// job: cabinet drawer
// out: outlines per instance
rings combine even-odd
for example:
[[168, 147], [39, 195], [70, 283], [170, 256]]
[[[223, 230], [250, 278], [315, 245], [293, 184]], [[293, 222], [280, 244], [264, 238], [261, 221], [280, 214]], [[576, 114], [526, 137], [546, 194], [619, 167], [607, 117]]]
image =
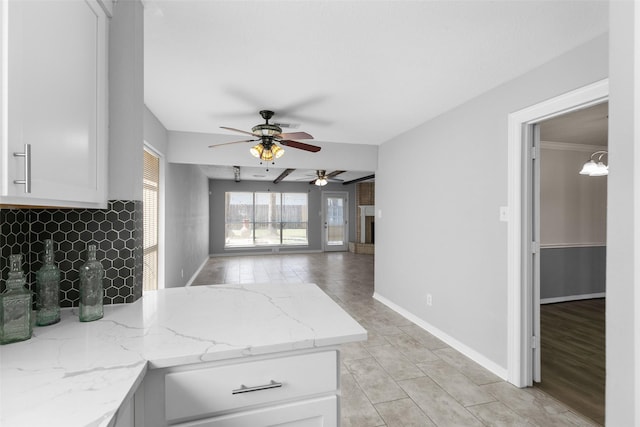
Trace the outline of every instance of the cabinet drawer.
[[168, 422], [191, 419], [240, 408], [302, 397], [319, 393], [331, 392], [337, 390], [337, 355], [335, 351], [324, 352], [247, 362], [229, 365], [171, 373], [165, 376], [165, 418]]
[[248, 411], [182, 424], [178, 427], [245, 427], [249, 426], [256, 427], [278, 426], [297, 427], [337, 427], [338, 423], [337, 406], [337, 395], [325, 397]]

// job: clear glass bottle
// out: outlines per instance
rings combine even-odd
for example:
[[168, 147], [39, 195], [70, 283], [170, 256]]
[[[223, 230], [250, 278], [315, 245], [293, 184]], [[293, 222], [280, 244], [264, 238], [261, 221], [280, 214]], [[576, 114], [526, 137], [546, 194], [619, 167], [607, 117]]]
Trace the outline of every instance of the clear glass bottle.
[[36, 325], [43, 326], [60, 322], [59, 288], [60, 278], [60, 271], [54, 264], [54, 258], [53, 241], [47, 238], [44, 242], [44, 256], [43, 260], [44, 264], [36, 273], [36, 305], [37, 309], [36, 316]]
[[26, 340], [31, 338], [32, 332], [31, 314], [32, 312], [32, 293], [25, 286], [26, 281], [22, 269], [22, 255], [10, 255], [10, 270], [8, 278], [6, 282], [6, 290], [0, 296], [0, 344], [6, 344], [14, 342]]
[[87, 252], [87, 261], [80, 269], [79, 273], [80, 279], [80, 290], [79, 317], [80, 321], [84, 322], [97, 320], [103, 317], [103, 286], [104, 270], [101, 264], [96, 258], [96, 245], [89, 245]]

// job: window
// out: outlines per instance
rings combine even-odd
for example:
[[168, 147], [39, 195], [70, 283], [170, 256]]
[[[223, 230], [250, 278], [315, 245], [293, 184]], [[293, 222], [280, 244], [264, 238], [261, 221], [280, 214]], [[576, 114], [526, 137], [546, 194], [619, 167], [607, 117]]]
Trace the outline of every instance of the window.
[[143, 170], [143, 262], [143, 291], [154, 290], [158, 289], [158, 239], [159, 229], [158, 225], [159, 221], [159, 197], [160, 165], [159, 158], [154, 155], [145, 149], [144, 151]]
[[225, 192], [225, 247], [282, 246], [308, 244], [308, 193], [241, 192]]

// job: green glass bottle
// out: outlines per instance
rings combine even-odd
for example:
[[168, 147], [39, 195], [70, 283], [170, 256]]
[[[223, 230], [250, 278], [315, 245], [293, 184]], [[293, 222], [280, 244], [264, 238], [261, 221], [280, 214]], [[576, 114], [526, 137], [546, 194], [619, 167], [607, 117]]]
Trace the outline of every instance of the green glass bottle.
[[97, 320], [103, 317], [103, 286], [104, 270], [101, 264], [96, 258], [96, 245], [89, 245], [87, 252], [87, 261], [80, 269], [79, 273], [80, 279], [80, 287], [79, 320], [85, 322]]
[[44, 264], [36, 273], [36, 305], [37, 309], [36, 316], [36, 324], [40, 326], [50, 325], [60, 321], [59, 289], [60, 277], [60, 271], [54, 264], [54, 258], [53, 241], [47, 238], [44, 242], [44, 256], [43, 260]]
[[32, 293], [25, 286], [26, 281], [21, 267], [22, 263], [22, 255], [10, 255], [10, 270], [8, 278], [6, 282], [6, 290], [0, 296], [0, 344], [6, 344], [14, 342], [26, 340], [31, 338], [32, 332], [31, 314], [32, 310]]

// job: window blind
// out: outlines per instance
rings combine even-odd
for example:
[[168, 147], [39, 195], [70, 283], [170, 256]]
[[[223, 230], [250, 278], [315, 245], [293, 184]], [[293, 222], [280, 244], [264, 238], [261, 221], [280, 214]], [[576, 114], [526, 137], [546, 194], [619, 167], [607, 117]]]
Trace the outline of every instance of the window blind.
[[158, 239], [159, 197], [160, 165], [159, 158], [146, 149], [144, 150], [143, 171], [143, 244], [144, 256], [143, 279], [143, 288], [145, 291], [150, 290], [154, 290], [158, 288]]

